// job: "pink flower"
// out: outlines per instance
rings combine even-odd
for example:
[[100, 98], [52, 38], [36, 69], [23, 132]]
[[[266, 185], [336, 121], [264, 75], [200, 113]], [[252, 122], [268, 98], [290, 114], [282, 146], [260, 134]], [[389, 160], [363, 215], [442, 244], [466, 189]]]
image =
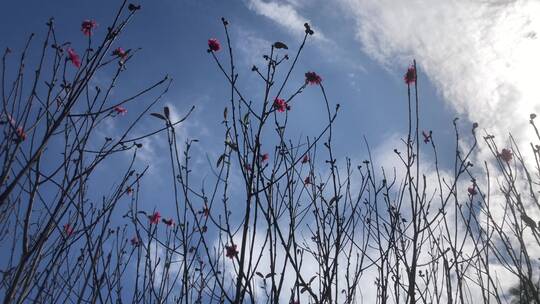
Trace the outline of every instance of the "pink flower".
[[307, 176], [304, 181], [304, 184], [307, 185], [311, 184], [312, 182], [310, 176]]
[[209, 51], [218, 52], [221, 48], [220, 42], [216, 39], [212, 38], [208, 40]]
[[269, 159], [269, 154], [267, 153], [263, 153], [265, 154], [261, 155], [261, 161], [264, 162], [268, 161]]
[[68, 223], [63, 226], [64, 230], [64, 232], [68, 238], [69, 237], [73, 234], [73, 227]]
[[507, 163], [511, 161], [513, 157], [513, 153], [509, 149], [503, 148], [501, 152], [498, 156], [506, 162], [508, 162]]
[[17, 127], [16, 132], [17, 135], [19, 140], [22, 141], [24, 141], [25, 140], [27, 136], [22, 127]]
[[232, 246], [225, 246], [226, 252], [226, 257], [232, 259], [238, 255], [237, 245], [235, 244], [230, 245]]
[[301, 162], [303, 164], [308, 163], [310, 159], [309, 160], [309, 155], [308, 154], [304, 155], [304, 156]]
[[314, 85], [318, 85], [322, 82], [322, 78], [317, 74], [314, 72], [306, 72], [305, 75], [305, 82], [308, 84]]
[[156, 211], [157, 212], [154, 212], [150, 217], [149, 215], [149, 219], [151, 224], [158, 224], [161, 217], [160, 213]]
[[244, 169], [249, 172], [252, 170], [251, 165], [247, 163], [244, 164]]
[[131, 245], [136, 247], [137, 246], [140, 244], [140, 240], [136, 237], [138, 236], [134, 236], [130, 241], [131, 241]]
[[475, 190], [475, 185], [473, 185], [467, 189], [468, 193], [472, 196], [476, 195], [477, 193], [476, 188]]
[[170, 219], [162, 219], [162, 222], [166, 224], [168, 227], [172, 227], [174, 224], [174, 222], [172, 218], [168, 218]]
[[123, 108], [125, 107], [119, 106], [115, 106], [114, 109], [118, 115], [125, 115], [127, 113], [127, 109]]
[[91, 36], [92, 34], [92, 30], [98, 26], [94, 20], [85, 20], [82, 22], [81, 29], [81, 30], [85, 36]]
[[417, 78], [415, 66], [410, 66], [404, 76], [404, 82], [408, 85], [415, 83]]
[[80, 58], [78, 54], [71, 48], [68, 48], [67, 51], [69, 60], [71, 61], [76, 68], [80, 68], [81, 64]]
[[123, 59], [123, 58], [127, 56], [127, 53], [123, 48], [119, 47], [114, 50], [113, 49], [112, 55]]
[[280, 112], [284, 112], [289, 109], [289, 107], [287, 103], [284, 99], [278, 98], [276, 98], [273, 105], [276, 110]]

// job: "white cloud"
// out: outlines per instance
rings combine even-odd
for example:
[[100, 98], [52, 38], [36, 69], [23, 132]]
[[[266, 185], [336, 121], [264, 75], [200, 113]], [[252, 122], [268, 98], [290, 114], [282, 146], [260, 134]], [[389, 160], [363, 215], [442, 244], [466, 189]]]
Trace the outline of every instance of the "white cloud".
[[287, 3], [288, 3], [293, 6], [299, 8], [303, 7], [311, 1], [305, 0], [283, 0]]
[[[309, 37], [307, 41], [313, 41], [318, 52], [320, 52], [320, 58], [330, 65], [340, 69], [355, 73], [365, 73], [366, 69], [358, 60], [355, 53], [353, 57], [338, 43], [324, 34], [318, 26], [317, 20], [312, 21], [304, 15], [299, 13], [300, 9], [307, 10], [308, 7], [316, 6], [321, 7], [320, 1], [292, 0], [246, 0], [247, 7], [257, 14], [271, 20], [283, 28], [293, 37], [300, 39], [304, 37], [304, 23], [308, 22], [314, 31], [314, 35]], [[267, 41], [260, 38], [260, 33], [241, 30], [240, 37], [246, 36], [252, 41], [247, 40], [243, 49], [250, 51], [257, 51], [263, 43], [267, 43]], [[322, 18], [327, 18], [327, 15], [312, 16]], [[263, 53], [259, 51], [259, 55], [268, 52], [266, 47]], [[294, 47], [295, 43], [290, 44], [285, 39], [285, 42]], [[331, 18], [335, 18], [336, 13], [334, 11]], [[246, 56], [249, 57], [254, 55], [252, 53]], [[330, 3], [328, 7], [333, 7]], [[352, 78], [350, 82], [355, 82]], [[240, 47], [241, 52], [243, 47]]]
[[236, 27], [236, 36], [234, 40], [236, 43], [236, 48], [240, 54], [239, 58], [242, 60], [242, 63], [248, 66], [256, 65], [259, 66], [265, 62], [263, 58], [263, 54], [268, 54], [272, 44], [271, 42], [261, 37], [256, 33], [247, 29], [240, 27]]
[[[443, 249], [450, 246], [449, 239], [457, 246], [463, 245], [462, 258], [466, 260], [476, 255], [477, 245], [467, 230], [466, 222], [467, 218], [466, 213], [455, 212], [459, 209], [454, 209], [454, 202], [451, 198], [445, 209], [446, 224], [444, 224], [443, 217], [439, 216], [436, 222], [431, 226], [434, 232], [434, 236], [440, 235], [444, 236], [439, 244]], [[372, 150], [373, 162], [376, 176], [380, 180], [383, 168], [390, 180], [395, 168], [397, 182], [402, 184], [405, 180], [405, 166], [393, 151], [396, 147], [404, 156], [406, 147], [403, 141], [407, 139], [405, 134], [390, 134], [386, 140]], [[424, 149], [420, 169], [420, 174], [425, 177], [425, 188], [429, 198], [433, 193], [433, 200], [428, 211], [431, 217], [435, 215], [444, 202], [439, 199], [440, 192], [444, 198], [453, 196], [447, 185], [451, 185], [454, 181], [454, 173], [450, 170], [439, 169], [442, 187], [440, 190], [438, 175], [431, 154]], [[491, 181], [490, 196], [491, 208], [481, 204], [482, 212], [475, 212], [480, 224], [485, 230], [489, 221], [489, 227], [493, 227], [493, 222], [497, 223], [511, 236], [509, 224], [508, 211], [504, 206], [505, 198], [498, 189], [497, 182]], [[517, 277], [509, 272], [506, 267], [513, 267], [509, 265], [503, 265], [492, 255], [489, 264], [491, 278], [498, 282], [499, 293], [507, 291], [518, 282]], [[466, 270], [467, 278], [464, 283], [468, 291], [469, 303], [480, 302], [484, 301], [480, 288], [477, 284], [481, 281], [484, 285], [488, 281], [485, 273], [476, 271], [479, 270], [473, 265], [469, 265]], [[473, 184], [465, 173], [456, 183], [457, 202], [468, 210], [467, 203], [471, 198], [466, 189]], [[431, 254], [433, 238], [426, 242], [421, 245], [420, 264], [428, 265], [432, 258]], [[473, 168], [472, 171], [476, 179], [476, 183], [483, 193], [488, 190], [485, 172], [480, 168]], [[394, 190], [389, 197], [394, 202], [401, 201], [404, 207], [401, 211], [405, 218], [410, 218], [409, 200], [406, 196], [400, 199], [399, 193]], [[537, 256], [537, 245], [531, 233], [524, 233], [524, 241], [531, 255]], [[514, 184], [522, 194], [528, 192], [522, 178]], [[436, 271], [437, 282], [444, 282], [444, 271]], [[518, 252], [520, 247], [517, 239], [511, 239], [514, 252]], [[446, 286], [440, 286], [442, 294], [441, 302], [446, 301]], [[539, 210], [534, 211], [529, 208], [531, 217], [540, 218]], [[461, 140], [460, 145], [462, 151], [466, 150], [468, 143]], [[432, 285], [426, 286], [419, 282], [419, 288], [433, 289]], [[476, 196], [473, 204], [480, 204], [480, 198]], [[375, 298], [365, 297], [368, 303], [374, 302]], [[490, 164], [492, 174], [499, 171]], [[434, 264], [442, 269], [442, 260]], [[421, 178], [419, 189], [425, 189]], [[498, 236], [494, 235], [495, 243], [499, 242]], [[493, 219], [489, 220], [486, 215], [487, 211]], [[377, 252], [367, 254], [373, 254], [373, 258], [377, 258]], [[499, 250], [504, 246], [500, 242]], [[413, 166], [412, 175], [416, 174]], [[420, 268], [424, 271], [430, 267]], [[453, 285], [457, 281], [453, 278]], [[479, 207], [474, 206], [475, 211]], [[453, 235], [456, 231], [455, 240]], [[447, 231], [451, 232], [447, 235]]]
[[[357, 21], [356, 34], [364, 51], [370, 56], [401, 77], [404, 68], [413, 58], [417, 59], [421, 72], [425, 73], [459, 115], [480, 123], [481, 128], [496, 136], [500, 148], [509, 145], [506, 139], [509, 132], [513, 133], [520, 149], [529, 151], [528, 142], [536, 138], [528, 124], [529, 114], [540, 110], [540, 87], [535, 76], [540, 67], [540, 41], [537, 36], [540, 31], [540, 21], [536, 17], [540, 12], [540, 1], [475, 1], [463, 0], [441, 1], [426, 1], [420, 0], [401, 2], [386, 0], [341, 0], [343, 7]], [[497, 171], [488, 150], [484, 149], [472, 157], [477, 165], [487, 160], [492, 173]], [[502, 290], [506, 290], [514, 282], [498, 263], [490, 263], [491, 268], [499, 268], [498, 273], [504, 278]], [[504, 208], [497, 206], [489, 210], [497, 223], [502, 221]], [[504, 198], [495, 190], [491, 197], [493, 202], [504, 202]], [[537, 220], [539, 211], [526, 205], [529, 214]], [[525, 238], [525, 244], [536, 243], [528, 234]], [[478, 184], [486, 184], [485, 177], [477, 176]], [[525, 195], [528, 191], [520, 184], [519, 191]], [[497, 181], [491, 180], [492, 187], [498, 188]], [[481, 221], [488, 220], [480, 214]], [[509, 227], [504, 226], [505, 231], [509, 232]]]
[[540, 31], [540, 21], [537, 17], [540, 13], [540, 1], [476, 1], [464, 0], [442, 1], [340, 0], [343, 7], [357, 22], [356, 35], [366, 53], [376, 60], [400, 75], [411, 60], [416, 57], [421, 72], [425, 73], [459, 114], [479, 123], [481, 127], [500, 137], [505, 137], [509, 131], [519, 136], [522, 144], [529, 142], [524, 138], [531, 134], [527, 126], [529, 113], [540, 111], [540, 89], [536, 75], [540, 68], [540, 40], [536, 37]]
[[313, 36], [316, 41], [328, 42], [328, 40], [322, 32], [312, 25], [309, 19], [299, 14], [293, 5], [299, 5], [299, 1], [291, 1], [293, 4], [285, 3], [280, 3], [273, 1], [253, 0], [249, 0], [248, 5], [249, 9], [254, 11], [258, 14], [268, 18], [272, 20], [284, 28], [292, 34], [296, 36], [303, 36], [304, 30], [304, 23], [308, 22], [312, 27], [315, 33]]
[[[163, 166], [168, 165], [170, 161], [168, 142], [166, 131], [162, 132], [138, 141], [144, 145], [137, 151], [137, 158], [143, 165], [150, 165], [149, 172], [156, 178], [162, 178], [162, 174]], [[175, 126], [176, 138], [179, 150], [181, 157], [186, 140], [208, 133], [208, 129], [201, 125], [200, 121], [189, 116], [187, 120]], [[165, 106], [169, 107], [171, 121], [176, 122], [183, 118], [189, 110], [189, 108], [181, 111], [171, 102], [166, 102]], [[162, 122], [156, 123], [157, 119], [152, 119], [151, 123], [151, 127], [146, 127], [140, 131], [143, 135], [163, 127]], [[199, 161], [198, 157], [196, 160]]]

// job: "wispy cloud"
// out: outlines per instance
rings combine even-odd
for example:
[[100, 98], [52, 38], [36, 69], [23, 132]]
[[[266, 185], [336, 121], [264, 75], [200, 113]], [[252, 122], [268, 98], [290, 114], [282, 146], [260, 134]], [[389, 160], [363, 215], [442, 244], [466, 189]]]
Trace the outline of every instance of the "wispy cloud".
[[[137, 160], [146, 165], [150, 165], [149, 172], [154, 177], [159, 179], [162, 178], [162, 170], [164, 170], [164, 166], [168, 167], [170, 159], [164, 156], [163, 152], [168, 150], [169, 143], [165, 131], [163, 132], [146, 138], [140, 141], [144, 145], [139, 150], [137, 156]], [[201, 124], [200, 120], [190, 117], [187, 120], [176, 126], [175, 131], [178, 148], [182, 150], [186, 141], [186, 140], [196, 138], [203, 135], [208, 134], [208, 130], [205, 126]], [[164, 105], [168, 107], [170, 111], [170, 117], [172, 122], [178, 121], [187, 114], [188, 109], [181, 110], [171, 102], [166, 102]], [[151, 131], [156, 130], [161, 126], [159, 124], [153, 123], [152, 128], [148, 127]], [[141, 131], [145, 134], [149, 132], [147, 128], [145, 128]], [[202, 160], [198, 157], [194, 161], [199, 162]]]
[[391, 69], [397, 65], [400, 72], [413, 58], [417, 59], [422, 72], [426, 74], [438, 88], [447, 101], [459, 114], [477, 122], [495, 135], [504, 136], [510, 131], [523, 138], [528, 134], [527, 120], [530, 113], [540, 111], [540, 90], [535, 75], [540, 68], [540, 40], [536, 38], [540, 30], [540, 21], [537, 17], [540, 13], [540, 3], [532, 1], [473, 1], [465, 0], [443, 1], [416, 1], [398, 2], [390, 0], [340, 0], [345, 12], [356, 20], [356, 36], [365, 52], [373, 58]]
[[[295, 36], [303, 35], [304, 23], [308, 22], [311, 24], [310, 20], [304, 16], [300, 15], [295, 7], [299, 5], [300, 1], [293, 1], [290, 3], [280, 3], [276, 1], [248, 0], [248, 5], [249, 9], [267, 18], [272, 20]], [[328, 42], [328, 40], [324, 34], [320, 30], [315, 27], [312, 27], [316, 33], [313, 36], [316, 41], [324, 42]]]
[[[359, 61], [356, 53], [352, 56], [343, 45], [336, 43], [334, 37], [330, 38], [325, 33], [318, 25], [317, 19], [324, 18], [336, 18], [338, 14], [334, 12], [331, 17], [315, 13], [307, 8], [320, 7], [324, 5], [321, 0], [310, 1], [302, 0], [245, 0], [248, 8], [255, 13], [268, 19], [275, 23], [296, 39], [301, 39], [304, 34], [304, 23], [309, 23], [315, 34], [309, 38], [315, 48], [320, 54], [320, 58], [324, 58], [325, 63], [339, 69], [345, 70], [353, 74], [366, 72], [365, 68]], [[252, 53], [243, 55], [249, 57], [254, 55], [255, 51], [259, 51], [259, 55], [265, 53], [260, 51], [262, 45], [269, 46], [268, 41], [260, 38], [262, 33], [248, 30], [242, 30], [244, 37], [249, 38], [244, 44], [243, 49]], [[298, 13], [300, 12], [309, 11], [313, 13], [312, 17], [317, 20], [312, 20], [303, 13]]]
[[248, 66], [254, 65], [258, 65], [264, 62], [263, 55], [268, 53], [272, 44], [271, 42], [261, 37], [255, 32], [242, 27], [236, 27], [236, 33], [237, 39], [235, 39], [236, 43], [236, 48], [239, 52], [242, 63]]

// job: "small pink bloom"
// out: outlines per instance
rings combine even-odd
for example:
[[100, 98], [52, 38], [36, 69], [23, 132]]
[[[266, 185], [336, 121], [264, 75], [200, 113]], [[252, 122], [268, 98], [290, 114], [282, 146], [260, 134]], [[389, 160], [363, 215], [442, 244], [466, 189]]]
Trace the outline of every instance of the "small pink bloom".
[[314, 85], [318, 85], [322, 82], [322, 78], [317, 74], [314, 72], [309, 72], [305, 73], [305, 81], [307, 84]]
[[244, 164], [244, 169], [249, 172], [252, 170], [251, 165], [247, 163]]
[[149, 215], [149, 219], [151, 224], [158, 224], [161, 217], [160, 213], [156, 211], [157, 212], [154, 212], [150, 217]]
[[269, 159], [269, 154], [267, 153], [263, 153], [265, 154], [261, 155], [261, 161], [264, 162], [268, 161]]
[[140, 240], [136, 237], [138, 236], [134, 236], [131, 240], [131, 245], [136, 247], [137, 246], [140, 244]]
[[17, 127], [16, 132], [17, 135], [20, 141], [24, 141], [25, 140], [27, 136], [22, 127]]
[[208, 40], [208, 42], [209, 50], [215, 52], [219, 51], [221, 48], [220, 42], [216, 39], [212, 38]]
[[174, 222], [172, 218], [168, 218], [170, 219], [162, 219], [162, 222], [166, 224], [168, 227], [172, 227], [174, 224]]
[[232, 259], [238, 255], [237, 245], [235, 244], [230, 245], [232, 246], [225, 246], [226, 252], [226, 257]]
[[71, 61], [76, 68], [80, 68], [81, 64], [80, 58], [78, 54], [71, 48], [68, 48], [67, 51], [69, 60]]
[[280, 112], [285, 112], [287, 109], [288, 111], [288, 105], [286, 101], [284, 99], [280, 98], [276, 98], [273, 105], [276, 110]]
[[68, 223], [63, 226], [64, 230], [64, 232], [68, 238], [69, 237], [73, 234], [73, 227]]
[[508, 162], [507, 163], [511, 161], [513, 157], [513, 153], [509, 149], [503, 148], [500, 154], [498, 156], [506, 162]]
[[114, 50], [113, 49], [112, 55], [123, 59], [123, 58], [127, 56], [127, 53], [123, 48], [119, 47]]
[[410, 66], [404, 76], [404, 82], [408, 85], [415, 83], [417, 78], [415, 66]]
[[476, 195], [477, 193], [476, 188], [475, 190], [475, 185], [473, 185], [467, 189], [468, 193], [472, 196]]
[[312, 182], [310, 176], [307, 176], [304, 181], [304, 184], [307, 185], [311, 184]]
[[127, 109], [121, 106], [115, 106], [114, 109], [118, 115], [125, 115], [127, 113]]
[[92, 34], [92, 30], [97, 27], [95, 20], [85, 20], [83, 22], [82, 21], [81, 30], [85, 36], [91, 36]]
[[309, 160], [309, 155], [307, 154], [305, 155], [304, 156], [301, 162], [302, 162], [302, 164], [308, 163], [310, 159]]

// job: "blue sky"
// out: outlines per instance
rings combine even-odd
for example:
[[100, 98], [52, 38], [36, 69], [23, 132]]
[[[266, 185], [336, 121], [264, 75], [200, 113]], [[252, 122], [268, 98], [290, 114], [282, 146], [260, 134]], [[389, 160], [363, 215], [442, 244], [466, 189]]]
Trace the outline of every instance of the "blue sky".
[[[402, 77], [414, 57], [418, 62], [421, 114], [421, 130], [433, 130], [443, 165], [449, 167], [453, 159], [455, 142], [452, 121], [457, 116], [463, 134], [468, 134], [473, 121], [480, 123], [480, 134], [487, 132], [496, 135], [501, 146], [508, 144], [506, 136], [511, 130], [523, 146], [529, 142], [527, 125], [529, 113], [540, 111], [540, 91], [536, 74], [540, 67], [540, 45], [537, 36], [540, 31], [540, 3], [533, 1], [482, 1], [460, 0], [445, 1], [345, 0], [247, 0], [231, 1], [217, 0], [195, 1], [161, 0], [157, 1], [141, 1], [142, 8], [117, 44], [125, 48], [143, 48], [128, 65], [128, 71], [114, 93], [119, 99], [170, 74], [174, 81], [162, 104], [155, 111], [167, 104], [178, 117], [194, 105], [196, 111], [180, 129], [180, 139], [195, 138], [200, 140], [193, 150], [197, 171], [193, 174], [202, 183], [211, 175], [207, 168], [215, 163], [223, 146], [222, 112], [228, 101], [228, 85], [206, 50], [209, 37], [225, 41], [221, 17], [229, 19], [239, 78], [239, 88], [254, 102], [260, 101], [263, 85], [251, 71], [252, 64], [262, 66], [262, 57], [274, 41], [284, 41], [289, 47], [291, 56], [300, 44], [304, 22], [309, 21], [316, 33], [308, 43], [285, 94], [290, 93], [302, 83], [305, 71], [315, 71], [321, 76], [331, 104], [341, 104], [341, 112], [335, 128], [334, 142], [338, 161], [348, 156], [358, 165], [367, 157], [363, 136], [368, 139], [377, 167], [397, 164], [392, 149], [404, 147], [399, 140], [405, 136], [407, 123], [407, 89]], [[20, 51], [31, 31], [37, 34], [36, 47], [45, 33], [45, 21], [54, 16], [59, 41], [70, 41], [75, 49], [83, 49], [86, 40], [79, 30], [83, 19], [94, 19], [99, 24], [95, 36], [102, 36], [120, 1], [19, 0], [5, 2], [0, 13], [0, 48], [10, 47], [16, 53]], [[144, 181], [143, 210], [158, 208], [165, 214], [173, 211], [166, 142], [163, 134], [147, 141], [138, 160], [140, 167], [151, 165], [149, 176]], [[318, 88], [308, 87], [290, 111], [290, 138], [313, 136], [321, 129], [325, 114]], [[149, 116], [135, 132], [141, 133], [159, 127], [159, 121]], [[125, 160], [107, 165], [100, 174], [107, 174], [125, 166]], [[109, 180], [96, 180], [96, 189], [110, 190]], [[105, 133], [123, 127], [123, 117], [116, 120]], [[128, 108], [127, 121], [141, 109]], [[111, 75], [100, 73], [95, 80], [97, 84]], [[482, 148], [475, 159], [481, 159], [488, 154]], [[225, 60], [224, 51], [216, 55]], [[37, 57], [30, 55], [29, 62], [35, 61]]]
[[[404, 138], [407, 124], [407, 98], [403, 75], [414, 57], [418, 61], [421, 110], [421, 130], [433, 130], [444, 164], [450, 165], [453, 158], [454, 144], [452, 118], [461, 116], [460, 125], [468, 132], [472, 121], [489, 122], [494, 118], [462, 104], [464, 99], [477, 98], [471, 92], [482, 91], [477, 88], [467, 88], [466, 94], [444, 82], [453, 80], [456, 86], [462, 85], [453, 70], [448, 76], [438, 54], [429, 48], [434, 47], [442, 53], [448, 50], [447, 59], [461, 69], [463, 58], [475, 53], [474, 49], [458, 48], [454, 51], [438, 40], [447, 29], [446, 23], [427, 24], [431, 30], [418, 30], [413, 24], [418, 14], [429, 23], [431, 15], [442, 14], [442, 20], [450, 20], [463, 9], [455, 2], [455, 12], [439, 5], [421, 7], [421, 1], [395, 7], [393, 1], [362, 1], [247, 0], [243, 1], [141, 1], [143, 7], [118, 43], [122, 48], [143, 48], [129, 64], [127, 72], [114, 93], [120, 97], [158, 80], [168, 73], [175, 81], [163, 102], [180, 115], [194, 105], [197, 109], [181, 130], [182, 139], [195, 138], [201, 140], [194, 148], [194, 161], [203, 169], [196, 172], [201, 182], [209, 176], [207, 157], [213, 164], [221, 152], [224, 131], [221, 123], [223, 110], [228, 104], [228, 85], [206, 50], [208, 38], [216, 38], [224, 43], [225, 37], [220, 18], [225, 17], [231, 22], [231, 37], [236, 56], [240, 87], [255, 103], [262, 92], [262, 84], [251, 70], [252, 64], [261, 65], [263, 55], [274, 41], [282, 41], [289, 45], [291, 56], [301, 42], [304, 22], [309, 21], [317, 32], [308, 43], [285, 93], [290, 93], [302, 83], [305, 71], [316, 71], [322, 78], [331, 103], [341, 103], [341, 114], [336, 126], [334, 140], [337, 158], [342, 162], [347, 155], [358, 165], [367, 157], [363, 136], [367, 138], [377, 166], [390, 166], [396, 164], [393, 148], [404, 148], [399, 138]], [[45, 23], [51, 16], [55, 17], [57, 35], [61, 41], [70, 41], [75, 49], [82, 49], [86, 40], [80, 31], [81, 20], [94, 19], [99, 24], [95, 36], [102, 35], [120, 1], [54, 1], [24, 0], [9, 2], [0, 13], [4, 26], [0, 27], [1, 47], [10, 46], [15, 52], [21, 49], [29, 33], [36, 32], [38, 40], [45, 34]], [[143, 185], [147, 187], [145, 209], [167, 209], [162, 202], [171, 201], [165, 139], [164, 135], [147, 141], [139, 159], [140, 166], [150, 165], [150, 177]], [[288, 135], [294, 138], [317, 135], [325, 116], [322, 97], [317, 89], [310, 86], [295, 103], [289, 114], [293, 132]], [[157, 128], [159, 122], [149, 117], [139, 128], [140, 133]], [[480, 25], [477, 33], [475, 28], [464, 28], [463, 38], [482, 34]], [[110, 76], [103, 73], [97, 75], [97, 82]], [[140, 109], [129, 108], [127, 119]], [[108, 188], [109, 183], [99, 179], [98, 184]], [[118, 119], [112, 129], [121, 127], [122, 121]], [[473, 100], [472, 104], [481, 106], [483, 100]], [[225, 52], [219, 52], [218, 57], [225, 58]], [[103, 169], [105, 174], [112, 169], [108, 167]], [[475, 71], [465, 71], [464, 77]]]
[[[313, 70], [320, 74], [332, 103], [340, 103], [342, 110], [337, 124], [334, 141], [338, 158], [350, 157], [358, 163], [367, 157], [363, 137], [367, 138], [379, 165], [391, 164], [392, 149], [397, 147], [406, 130], [406, 86], [403, 82], [403, 74], [414, 57], [418, 61], [421, 108], [421, 130], [433, 130], [442, 158], [450, 162], [454, 149], [452, 118], [460, 117], [460, 126], [468, 132], [472, 122], [476, 121], [491, 133], [504, 136], [511, 130], [526, 142], [527, 115], [539, 108], [540, 94], [533, 74], [540, 65], [538, 58], [540, 47], [536, 35], [540, 25], [533, 17], [540, 9], [537, 3], [530, 1], [501, 1], [494, 3], [467, 1], [426, 2], [417, 0], [406, 4], [392, 1], [346, 0], [331, 1], [275, 0], [210, 1], [141, 1], [142, 8], [118, 44], [126, 48], [143, 48], [128, 66], [128, 72], [115, 93], [121, 96], [169, 75], [175, 80], [164, 102], [180, 115], [194, 105], [196, 111], [182, 129], [183, 138], [198, 138], [200, 142], [195, 149], [199, 166], [208, 166], [206, 159], [216, 160], [224, 139], [221, 121], [223, 109], [227, 104], [227, 86], [223, 77], [206, 51], [208, 38], [225, 39], [220, 18], [225, 17], [231, 22], [231, 33], [240, 75], [240, 86], [255, 102], [261, 91], [261, 84], [250, 70], [253, 64], [260, 65], [264, 53], [274, 41], [282, 41], [289, 45], [291, 53], [298, 47], [303, 31], [302, 24], [308, 20], [317, 32], [310, 40], [288, 87], [289, 93], [302, 82], [304, 71]], [[85, 41], [80, 32], [81, 20], [94, 19], [99, 25], [95, 35], [102, 35], [119, 2], [106, 0], [94, 1], [56, 1], [22, 0], [6, 2], [0, 14], [4, 26], [0, 27], [1, 46], [20, 51], [29, 33], [36, 32], [38, 40], [45, 34], [45, 22], [54, 15], [59, 40], [72, 42], [75, 49], [83, 47]], [[324, 114], [320, 93], [309, 87], [289, 113], [295, 134], [290, 134], [292, 138], [317, 134]], [[162, 137], [147, 143], [140, 164], [149, 164], [154, 175], [159, 179], [166, 163], [161, 154], [166, 147]], [[149, 119], [140, 128], [154, 129], [156, 122]], [[150, 182], [150, 186], [165, 191], [163, 184]], [[201, 169], [201, 180], [209, 173]], [[99, 74], [96, 79], [105, 78], [109, 75]], [[133, 114], [138, 109], [128, 109]]]
[[[215, 132], [196, 134], [204, 129], [211, 131], [220, 130], [220, 118], [227, 99], [222, 97], [227, 88], [223, 78], [206, 52], [206, 40], [211, 37], [224, 40], [220, 18], [224, 16], [231, 21], [232, 37], [238, 59], [241, 84], [252, 94], [261, 91], [251, 84], [259, 84], [250, 70], [251, 66], [262, 62], [262, 51], [268, 51], [270, 43], [280, 40], [286, 42], [293, 50], [299, 45], [303, 28], [288, 28], [255, 10], [250, 1], [142, 1], [143, 8], [120, 42], [127, 48], [143, 47], [142, 51], [129, 67], [130, 72], [124, 89], [137, 88], [169, 73], [175, 80], [166, 102], [173, 104], [181, 113], [194, 104], [197, 108], [193, 121], [198, 126], [188, 134], [201, 138]], [[406, 87], [403, 83], [402, 76], [408, 63], [404, 61], [387, 66], [381, 65], [364, 52], [356, 38], [354, 20], [343, 16], [343, 9], [335, 5], [318, 3], [322, 6], [311, 4], [294, 8], [302, 18], [311, 22], [317, 31], [315, 38], [308, 42], [307, 49], [294, 76], [296, 83], [301, 83], [304, 71], [315, 70], [321, 75], [332, 102], [341, 104], [343, 111], [338, 125], [339, 135], [336, 139], [342, 156], [357, 157], [363, 150], [362, 135], [366, 135], [371, 145], [376, 146], [393, 134], [403, 132], [406, 121]], [[0, 15], [5, 26], [1, 28], [2, 46], [7, 45], [16, 50], [22, 46], [28, 33], [44, 34], [44, 24], [50, 15], [55, 17], [58, 34], [64, 39], [80, 43], [84, 41], [79, 32], [81, 19], [91, 18], [104, 26], [119, 3], [112, 1], [56, 1], [52, 2], [34, 1], [10, 2]], [[427, 78], [421, 72], [422, 100], [426, 128], [444, 132], [454, 115], [452, 109], [445, 105]], [[306, 92], [301, 105], [297, 105], [291, 113], [305, 136], [317, 129], [319, 118], [321, 102], [318, 93]], [[215, 141], [215, 138], [205, 138], [204, 142]], [[325, 39], [320, 41], [321, 32]]]

